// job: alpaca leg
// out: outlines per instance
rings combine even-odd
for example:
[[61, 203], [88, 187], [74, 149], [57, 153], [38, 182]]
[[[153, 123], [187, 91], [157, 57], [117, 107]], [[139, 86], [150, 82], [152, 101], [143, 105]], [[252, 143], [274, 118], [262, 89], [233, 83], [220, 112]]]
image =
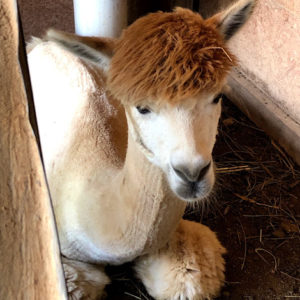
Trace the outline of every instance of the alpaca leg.
[[166, 246], [156, 252], [139, 258], [136, 262], [135, 269], [139, 278], [141, 279], [150, 295], [156, 299], [193, 300], [211, 299], [212, 297], [217, 296], [224, 282], [224, 260], [222, 256], [226, 251], [219, 242], [215, 234], [207, 227], [199, 223], [182, 220], [177, 229]]
[[105, 274], [103, 266], [99, 266], [74, 260], [72, 260], [62, 257], [62, 261], [64, 270], [67, 287], [68, 295], [68, 299], [72, 300], [87, 299], [95, 300], [96, 299], [101, 299], [105, 295], [104, 290], [105, 286], [110, 282], [109, 278]]

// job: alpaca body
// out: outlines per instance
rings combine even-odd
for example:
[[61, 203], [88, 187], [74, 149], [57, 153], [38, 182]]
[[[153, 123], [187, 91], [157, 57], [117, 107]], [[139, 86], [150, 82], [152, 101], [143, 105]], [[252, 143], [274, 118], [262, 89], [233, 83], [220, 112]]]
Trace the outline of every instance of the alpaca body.
[[[67, 257], [83, 261], [115, 264], [130, 261], [138, 256], [163, 246], [176, 227], [184, 211], [185, 203], [175, 197], [168, 187], [162, 171], [147, 160], [134, 144], [132, 138], [128, 139], [127, 125], [123, 108], [111, 97], [107, 97], [102, 87], [104, 80], [100, 70], [96, 71], [52, 42], [39, 44], [29, 55], [29, 61], [35, 99], [41, 99], [42, 102], [35, 101], [47, 174], [57, 220], [62, 252]], [[50, 82], [55, 86], [64, 85], [64, 94], [58, 88], [51, 90], [42, 87], [45, 82]], [[63, 100], [68, 102], [73, 111], [57, 111], [58, 106], [62, 107]], [[41, 67], [47, 79], [40, 77]], [[60, 67], [53, 68], [59, 61]], [[124, 155], [128, 143], [127, 156]], [[74, 128], [70, 136], [70, 127]], [[101, 119], [97, 113], [101, 111]], [[44, 122], [46, 117], [50, 123]]]

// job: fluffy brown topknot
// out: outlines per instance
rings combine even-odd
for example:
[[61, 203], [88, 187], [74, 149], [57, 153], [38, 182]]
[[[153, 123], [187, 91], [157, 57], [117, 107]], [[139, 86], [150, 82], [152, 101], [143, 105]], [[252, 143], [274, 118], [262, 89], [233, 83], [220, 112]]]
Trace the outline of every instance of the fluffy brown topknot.
[[136, 105], [151, 101], [157, 104], [165, 102], [175, 104], [187, 98], [193, 97], [205, 91], [212, 91], [220, 88], [229, 70], [235, 63], [235, 59], [225, 46], [225, 42], [212, 23], [206, 21], [198, 14], [187, 9], [177, 8], [174, 12], [168, 13], [159, 12], [150, 14], [139, 19], [126, 29], [117, 43], [108, 76], [108, 87], [113, 95], [126, 105]]

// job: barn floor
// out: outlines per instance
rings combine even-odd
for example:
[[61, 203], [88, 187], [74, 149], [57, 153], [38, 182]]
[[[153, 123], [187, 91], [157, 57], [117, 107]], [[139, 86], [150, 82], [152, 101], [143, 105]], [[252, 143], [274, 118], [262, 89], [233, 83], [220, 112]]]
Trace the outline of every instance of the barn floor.
[[[300, 237], [299, 233], [300, 215], [300, 168], [267, 136], [250, 121], [225, 98], [223, 104], [223, 111], [218, 140], [215, 148], [214, 155], [219, 170], [215, 192], [209, 205], [205, 205], [205, 209], [196, 210], [188, 209], [185, 218], [202, 222], [214, 230], [228, 251], [226, 258], [226, 283], [218, 300], [225, 299], [235, 300], [296, 299], [300, 300]], [[114, 267], [107, 270], [113, 280], [113, 284], [107, 287], [108, 299], [152, 299], [146, 292], [143, 287], [134, 277], [129, 264], [121, 267]]]

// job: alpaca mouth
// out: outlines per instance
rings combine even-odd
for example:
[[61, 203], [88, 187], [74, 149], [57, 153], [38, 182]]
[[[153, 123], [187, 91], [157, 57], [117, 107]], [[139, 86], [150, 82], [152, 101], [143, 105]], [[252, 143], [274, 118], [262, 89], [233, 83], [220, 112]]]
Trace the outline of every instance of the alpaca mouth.
[[184, 179], [180, 177], [169, 167], [168, 178], [171, 190], [182, 200], [188, 202], [193, 202], [200, 201], [205, 198], [209, 196], [213, 188], [215, 181], [215, 176], [214, 165], [213, 162], [210, 166], [209, 170], [200, 180], [194, 181], [182, 180]]
[[209, 181], [205, 180], [201, 180], [203, 181], [196, 182], [192, 182], [188, 183], [180, 184], [175, 190], [176, 195], [180, 198], [185, 201], [191, 202], [198, 201], [202, 199], [207, 197], [210, 193], [212, 189], [212, 185], [207, 182]]

